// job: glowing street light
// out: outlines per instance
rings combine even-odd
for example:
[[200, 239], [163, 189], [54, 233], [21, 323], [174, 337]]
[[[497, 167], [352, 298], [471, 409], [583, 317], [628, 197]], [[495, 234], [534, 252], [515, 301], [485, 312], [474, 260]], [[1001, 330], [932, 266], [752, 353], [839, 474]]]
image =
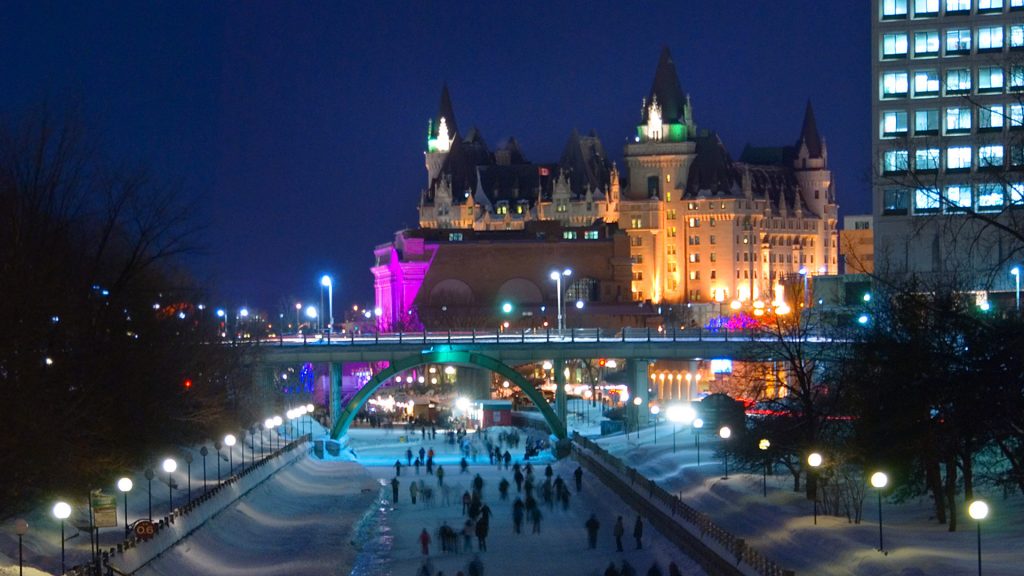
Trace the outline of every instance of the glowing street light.
[[688, 404], [683, 404], [675, 403], [668, 406], [666, 413], [666, 418], [674, 423], [673, 440], [673, 453], [676, 453], [676, 434], [678, 430], [678, 424], [691, 425], [696, 417], [696, 413], [692, 406]]
[[[731, 436], [731, 429], [727, 426], [722, 426], [719, 431], [719, 435], [722, 440], [728, 440]], [[728, 454], [727, 450], [723, 446], [724, 464], [724, 474], [723, 479], [728, 479]]]
[[227, 434], [224, 438], [223, 444], [229, 448], [229, 477], [233, 476], [233, 447], [237, 441], [236, 437], [232, 434]]
[[128, 518], [128, 493], [133, 489], [133, 481], [127, 477], [122, 477], [117, 482], [117, 488], [123, 493], [124, 503], [124, 509], [125, 539], [128, 539], [129, 535]]
[[700, 467], [700, 431], [703, 427], [704, 423], [703, 419], [699, 418], [695, 418], [692, 422], [692, 426], [695, 436], [695, 442], [697, 454], [697, 466]]
[[561, 271], [552, 271], [549, 275], [550, 278], [556, 282], [556, 301], [558, 332], [561, 338], [564, 328], [564, 321], [563, 317], [564, 313], [562, 299], [562, 278], [564, 277], [568, 278], [572, 273], [571, 269], [568, 268]]
[[171, 458], [166, 458], [162, 464], [162, 468], [168, 475], [169, 503], [169, 514], [173, 512], [172, 474], [177, 470], [177, 462]]
[[879, 540], [879, 551], [884, 552], [883, 537], [882, 510], [882, 490], [888, 485], [888, 476], [883, 472], [876, 472], [871, 475], [870, 480], [871, 486], [877, 489], [878, 501]]
[[[811, 473], [817, 475], [817, 469], [823, 464], [823, 457], [818, 452], [812, 452], [807, 458], [807, 462], [811, 469]], [[817, 497], [818, 488], [817, 483], [817, 476], [815, 480], [813, 496], [814, 504], [814, 524], [817, 525], [817, 514], [818, 510], [817, 505], [818, 500]]]
[[968, 507], [968, 513], [970, 517], [976, 521], [977, 527], [978, 573], [981, 576], [982, 572], [981, 532], [981, 521], [988, 517], [989, 509], [987, 503], [981, 500], [973, 500]]
[[767, 452], [771, 445], [770, 439], [765, 438], [761, 438], [758, 444], [758, 448], [765, 454], [765, 462], [763, 476], [763, 497], [767, 497], [767, 488], [766, 482], [769, 465], [769, 461], [767, 456]]
[[59, 501], [53, 507], [52, 512], [55, 517], [60, 520], [61, 530], [61, 574], [65, 573], [65, 520], [71, 515], [71, 507], [67, 502]]
[[[321, 277], [320, 282], [322, 288], [325, 287], [328, 289], [328, 310], [329, 312], [328, 317], [329, 321], [328, 328], [328, 334], [333, 331], [334, 318], [333, 317], [333, 282], [331, 277], [325, 274]], [[321, 308], [324, 306], [321, 303]], [[322, 295], [322, 289], [321, 291], [321, 297]]]

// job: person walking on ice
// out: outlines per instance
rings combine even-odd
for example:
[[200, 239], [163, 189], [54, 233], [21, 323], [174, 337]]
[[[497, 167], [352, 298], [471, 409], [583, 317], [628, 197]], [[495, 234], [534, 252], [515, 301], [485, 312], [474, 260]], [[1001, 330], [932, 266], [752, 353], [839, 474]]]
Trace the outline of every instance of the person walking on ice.
[[399, 481], [397, 477], [394, 477], [391, 482], [392, 492], [392, 504], [398, 504], [399, 485]]
[[592, 513], [586, 522], [585, 525], [588, 541], [588, 545], [590, 549], [596, 549], [597, 543], [597, 537], [600, 524], [595, 514]]
[[643, 523], [640, 515], [638, 515], [634, 526], [633, 535], [636, 541], [636, 549], [640, 550], [644, 547], [642, 546], [643, 528]]
[[426, 528], [423, 528], [419, 537], [419, 543], [420, 541], [422, 555], [429, 556], [429, 546], [431, 542], [431, 537], [429, 533]]
[[623, 517], [619, 515], [613, 530], [614, 535], [616, 544], [616, 551], [621, 552], [623, 551], [622, 539], [624, 535], [624, 522]]

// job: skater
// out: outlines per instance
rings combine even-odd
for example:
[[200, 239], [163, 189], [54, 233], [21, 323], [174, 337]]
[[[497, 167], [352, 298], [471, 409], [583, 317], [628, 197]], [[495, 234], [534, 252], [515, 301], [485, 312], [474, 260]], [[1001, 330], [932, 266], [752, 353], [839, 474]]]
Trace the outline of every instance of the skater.
[[463, 551], [468, 552], [472, 551], [472, 537], [475, 532], [475, 523], [471, 518], [467, 518], [464, 524], [463, 531]]
[[465, 491], [462, 497], [462, 515], [466, 515], [471, 502], [471, 497], [469, 491]]
[[438, 481], [438, 486], [443, 486], [444, 471], [443, 466], [439, 465], [436, 472], [436, 476]]
[[415, 471], [416, 475], [419, 475], [420, 471], [420, 467], [422, 464], [421, 460], [418, 457], [414, 462]]
[[506, 478], [502, 478], [499, 484], [499, 491], [501, 500], [507, 500], [508, 496], [508, 491], [510, 484]]
[[636, 549], [639, 550], [643, 548], [642, 544], [643, 530], [643, 523], [640, 515], [638, 515], [634, 526], [633, 535], [636, 541]]
[[542, 518], [542, 514], [538, 506], [534, 506], [530, 512], [532, 524], [532, 533], [537, 534], [541, 533], [540, 527]]
[[598, 531], [600, 526], [600, 524], [595, 514], [592, 513], [585, 524], [586, 532], [587, 530], [588, 545], [590, 549], [596, 549]]
[[486, 540], [489, 530], [489, 522], [487, 517], [483, 517], [478, 521], [476, 522], [475, 529], [475, 534], [478, 540], [478, 551], [482, 552], [487, 550]]
[[460, 473], [464, 473], [462, 474], [468, 473], [468, 463], [465, 457], [463, 457], [460, 461]]
[[551, 480], [551, 479], [553, 475], [553, 470], [550, 464], [547, 464], [545, 468], [545, 469], [544, 473], [547, 480]]
[[398, 503], [399, 486], [399, 481], [397, 477], [396, 477], [391, 480], [392, 494], [393, 496], [392, 501], [393, 505]]
[[396, 471], [396, 476], [400, 476], [401, 470], [402, 465], [400, 461], [396, 459], [394, 466], [394, 467]]
[[431, 537], [428, 532], [426, 528], [423, 528], [419, 537], [419, 543], [420, 541], [422, 555], [427, 556], [429, 555], [429, 546], [431, 542]]
[[511, 460], [511, 456], [510, 452], [506, 450], [503, 455], [503, 459], [505, 470], [508, 470], [510, 465]]
[[616, 546], [616, 551], [621, 552], [623, 551], [622, 539], [624, 535], [624, 523], [623, 518], [620, 514], [617, 518], [616, 523], [613, 529], [613, 533], [615, 538]]
[[517, 488], [517, 492], [520, 493], [522, 492], [524, 477], [523, 473], [517, 468], [514, 473], [514, 480]]
[[414, 506], [417, 502], [417, 498], [419, 490], [418, 484], [415, 482], [411, 482], [409, 489], [411, 501]]
[[574, 472], [575, 485], [577, 492], [582, 492], [582, 480], [583, 472], [581, 466], [577, 466]]
[[473, 480], [473, 490], [475, 495], [481, 496], [484, 483], [483, 480], [479, 474], [476, 474]]
[[522, 525], [524, 517], [524, 505], [521, 499], [517, 498], [513, 505], [513, 514], [514, 534], [521, 534]]
[[406, 466], [408, 466], [412, 464], [413, 453], [412, 452], [408, 447], [405, 453], [406, 457]]

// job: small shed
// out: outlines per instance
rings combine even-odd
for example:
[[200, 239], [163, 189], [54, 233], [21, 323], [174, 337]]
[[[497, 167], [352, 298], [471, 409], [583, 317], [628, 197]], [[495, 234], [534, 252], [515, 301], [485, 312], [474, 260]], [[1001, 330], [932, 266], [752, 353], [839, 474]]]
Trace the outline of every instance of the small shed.
[[497, 426], [512, 426], [512, 402], [509, 400], [483, 400], [478, 403], [481, 411], [481, 428], [487, 428]]

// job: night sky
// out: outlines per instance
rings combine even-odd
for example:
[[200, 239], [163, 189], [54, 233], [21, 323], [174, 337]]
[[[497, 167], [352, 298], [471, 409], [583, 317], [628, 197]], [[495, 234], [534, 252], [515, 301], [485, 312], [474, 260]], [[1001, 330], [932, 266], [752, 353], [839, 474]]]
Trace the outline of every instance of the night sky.
[[735, 159], [746, 145], [790, 145], [797, 139], [807, 98], [813, 101], [820, 131], [827, 141], [842, 215], [870, 211], [870, 3], [859, 0], [694, 0], [560, 3], [517, 2], [43, 2], [5, 3], [0, 22], [0, 112], [17, 112], [41, 102], [78, 104], [110, 153], [150, 167], [196, 202], [206, 253], [186, 263], [219, 296], [217, 304], [276, 307], [279, 302], [319, 298], [318, 278], [326, 271], [336, 277], [336, 306], [372, 302], [372, 249], [403, 227], [416, 226], [419, 191], [427, 184], [423, 158], [428, 119], [436, 113], [441, 86], [448, 82], [459, 128], [478, 127], [491, 148], [513, 135], [530, 161], [556, 162], [572, 129], [597, 132], [609, 154], [621, 165], [622, 146], [633, 133], [663, 45], [671, 49], [684, 90], [690, 94], [698, 127], [717, 131]]

